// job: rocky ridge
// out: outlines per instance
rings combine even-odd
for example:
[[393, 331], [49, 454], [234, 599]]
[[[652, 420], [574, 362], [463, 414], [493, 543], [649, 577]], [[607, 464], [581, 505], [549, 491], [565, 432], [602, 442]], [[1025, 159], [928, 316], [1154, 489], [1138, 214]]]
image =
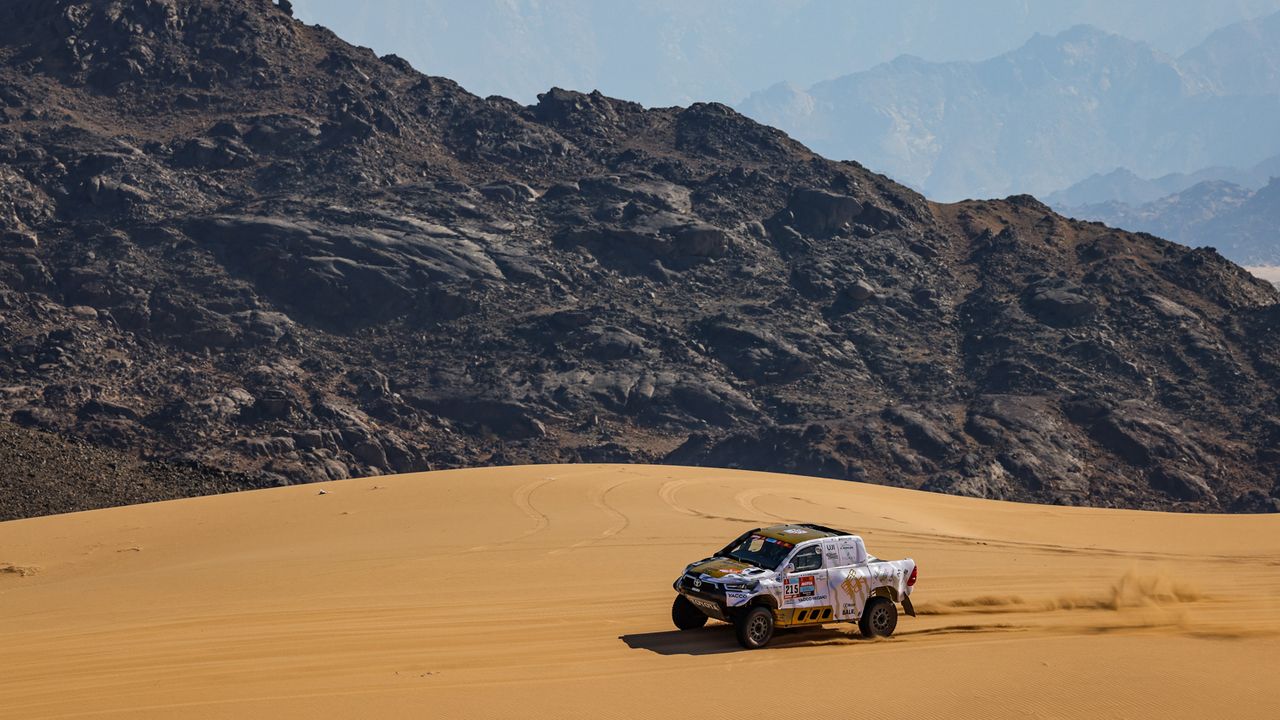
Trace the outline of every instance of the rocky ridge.
[[1113, 226], [1156, 234], [1188, 245], [1211, 244], [1232, 260], [1246, 266], [1275, 266], [1280, 264], [1280, 249], [1276, 242], [1275, 229], [1280, 218], [1280, 178], [1273, 178], [1256, 189], [1224, 181], [1203, 181], [1178, 192], [1144, 203], [1113, 201], [1057, 208], [1065, 215], [1104, 222]]
[[[267, 0], [15, 0], [0, 8], [0, 411], [33, 437], [82, 444], [188, 472], [157, 496], [489, 463], [593, 461], [696, 463], [805, 473], [996, 498], [1103, 506], [1244, 511], [1276, 510], [1280, 429], [1280, 294], [1215, 253], [1060, 217], [1030, 197], [939, 206], [853, 162], [833, 162], [719, 104], [653, 109], [599, 95], [551, 89], [533, 106], [473, 94], [300, 22]], [[24, 483], [8, 483], [2, 505], [34, 513], [82, 508], [71, 490], [57, 506], [29, 503]], [[32, 473], [24, 450], [5, 473]]]

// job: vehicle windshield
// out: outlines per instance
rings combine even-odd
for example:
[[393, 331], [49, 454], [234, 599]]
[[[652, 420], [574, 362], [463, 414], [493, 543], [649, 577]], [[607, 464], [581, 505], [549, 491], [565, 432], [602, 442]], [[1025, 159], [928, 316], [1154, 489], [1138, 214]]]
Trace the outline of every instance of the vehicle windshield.
[[772, 570], [778, 568], [793, 548], [792, 544], [754, 533], [749, 533], [722, 551], [720, 555], [763, 568]]

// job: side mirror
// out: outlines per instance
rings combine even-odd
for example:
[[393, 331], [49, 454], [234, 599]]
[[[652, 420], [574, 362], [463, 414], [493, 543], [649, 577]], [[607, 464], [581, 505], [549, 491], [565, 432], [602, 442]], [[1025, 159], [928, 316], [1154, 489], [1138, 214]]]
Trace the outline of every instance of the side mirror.
[[785, 568], [785, 572], [789, 574], [795, 572], [795, 568], [794, 564], [789, 563]]

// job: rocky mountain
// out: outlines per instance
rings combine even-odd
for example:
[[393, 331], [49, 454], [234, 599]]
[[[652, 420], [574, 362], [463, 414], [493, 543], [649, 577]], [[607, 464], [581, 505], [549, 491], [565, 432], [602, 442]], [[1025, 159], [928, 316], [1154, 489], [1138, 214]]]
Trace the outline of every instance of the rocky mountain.
[[1044, 202], [1055, 208], [1076, 208], [1082, 206], [1114, 202], [1129, 205], [1141, 205], [1181, 192], [1201, 183], [1210, 182], [1230, 183], [1248, 191], [1260, 189], [1274, 177], [1280, 176], [1280, 154], [1246, 168], [1239, 168], [1222, 166], [1205, 168], [1191, 173], [1171, 173], [1152, 179], [1140, 177], [1126, 168], [1117, 168], [1105, 174], [1095, 174], [1065, 189], [1043, 197]]
[[928, 62], [908, 55], [869, 70], [804, 87], [780, 84], [750, 96], [737, 107], [749, 116], [782, 129], [829, 157], [855, 159], [940, 199], [953, 199], [1026, 192], [1041, 196], [1121, 166], [1144, 178], [1191, 172], [1210, 166], [1249, 166], [1280, 151], [1280, 137], [1268, 130], [1280, 120], [1280, 93], [1276, 89], [1275, 48], [1280, 47], [1280, 13], [1227, 28], [1175, 59], [1138, 42], [1083, 25], [1052, 37], [1037, 35], [1017, 50], [979, 62]]
[[1214, 253], [1060, 217], [1028, 196], [941, 206], [855, 163], [827, 161], [781, 133], [714, 103], [648, 110], [624, 100], [552, 89], [531, 105], [471, 95], [450, 80], [421, 75], [401, 59], [354, 47], [265, 0], [10, 0], [0, 10], [0, 412], [17, 427], [0, 446], [0, 507], [6, 517], [188, 493], [464, 465], [552, 461], [660, 461], [781, 470], [989, 497], [1102, 506], [1247, 511], [1276, 509], [1280, 430], [1280, 293]]
[[1255, 189], [1224, 181], [1203, 181], [1179, 192], [1145, 203], [1132, 203], [1113, 201], [1057, 208], [1069, 216], [1104, 222], [1109, 225], [1158, 235], [1192, 246], [1211, 245], [1232, 261], [1248, 266], [1280, 266], [1280, 178], [1273, 177], [1265, 186]]
[[1280, 95], [1280, 12], [1259, 18], [1235, 23], [1212, 33], [1205, 41], [1179, 58], [1179, 66], [1192, 75], [1208, 83], [1216, 93], [1250, 95]]

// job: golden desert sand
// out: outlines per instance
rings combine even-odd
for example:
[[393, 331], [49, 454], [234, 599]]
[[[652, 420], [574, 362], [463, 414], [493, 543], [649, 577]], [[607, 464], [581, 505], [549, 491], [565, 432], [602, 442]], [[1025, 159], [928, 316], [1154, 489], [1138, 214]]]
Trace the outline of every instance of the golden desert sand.
[[[341, 481], [0, 523], [0, 716], [7, 718], [670, 718], [674, 717], [1137, 718], [1274, 718], [1280, 716], [1280, 517], [1184, 515], [1013, 504], [786, 475], [657, 466], [576, 465], [464, 470]], [[880, 558], [914, 557], [920, 565], [916, 619], [903, 617], [893, 639], [863, 641], [849, 625], [781, 632], [767, 649], [743, 652], [724, 623], [681, 634], [670, 625], [671, 583], [687, 563], [707, 555], [747, 528], [784, 521], [815, 521], [860, 532]]]

